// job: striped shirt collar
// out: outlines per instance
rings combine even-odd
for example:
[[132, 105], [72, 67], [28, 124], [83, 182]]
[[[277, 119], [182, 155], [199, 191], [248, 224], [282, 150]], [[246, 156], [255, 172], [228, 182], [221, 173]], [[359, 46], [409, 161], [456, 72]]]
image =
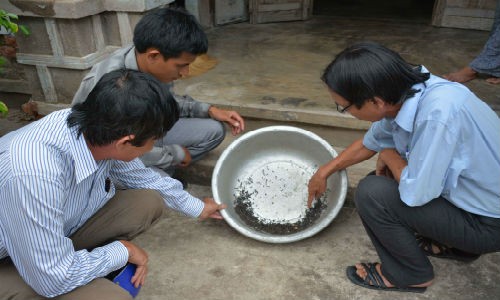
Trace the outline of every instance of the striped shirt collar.
[[[78, 132], [76, 127], [69, 128], [66, 124], [67, 132], [67, 136], [69, 148], [70, 155], [72, 156], [74, 163], [76, 181], [79, 183], [92, 174], [97, 171], [98, 167], [96, 162], [89, 148], [83, 135], [77, 136]], [[67, 117], [70, 113], [70, 109], [67, 109]]]

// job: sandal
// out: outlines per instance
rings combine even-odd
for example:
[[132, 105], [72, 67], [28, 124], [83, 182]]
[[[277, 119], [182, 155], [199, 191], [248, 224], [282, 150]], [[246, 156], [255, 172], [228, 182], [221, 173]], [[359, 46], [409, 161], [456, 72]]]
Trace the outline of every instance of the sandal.
[[[421, 250], [425, 252], [427, 256], [431, 256], [439, 258], [451, 259], [460, 261], [465, 262], [471, 262], [477, 259], [481, 255], [469, 253], [458, 249], [457, 248], [449, 247], [433, 240], [417, 234], [416, 237], [417, 242]], [[433, 246], [438, 247], [438, 252], [433, 252]]]
[[383, 279], [376, 269], [376, 265], [379, 263], [360, 263], [366, 271], [367, 275], [364, 279], [357, 274], [357, 270], [356, 266], [349, 266], [346, 270], [346, 274], [350, 281], [355, 284], [367, 288], [377, 290], [390, 291], [409, 292], [422, 293], [426, 291], [427, 287], [387, 287], [384, 282]]

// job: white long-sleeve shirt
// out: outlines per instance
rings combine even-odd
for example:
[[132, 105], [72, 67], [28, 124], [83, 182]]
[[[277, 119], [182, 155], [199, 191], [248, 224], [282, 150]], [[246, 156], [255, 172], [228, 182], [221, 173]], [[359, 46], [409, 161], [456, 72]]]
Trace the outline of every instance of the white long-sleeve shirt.
[[0, 259], [10, 256], [21, 276], [38, 293], [49, 298], [66, 293], [95, 279], [103, 276], [125, 265], [128, 258], [128, 252], [120, 242], [114, 242], [89, 251], [85, 250], [75, 251], [70, 237], [116, 193], [113, 185], [106, 191], [105, 184], [107, 178], [117, 181], [127, 187], [157, 190], [163, 197], [167, 206], [193, 217], [199, 216], [204, 206], [203, 202], [183, 190], [179, 182], [168, 177], [163, 177], [143, 165], [139, 159], [128, 162], [113, 160], [95, 161], [82, 135], [77, 139], [76, 128], [68, 128], [66, 121], [70, 111], [69, 109], [55, 112], [38, 121], [6, 135], [0, 139]]

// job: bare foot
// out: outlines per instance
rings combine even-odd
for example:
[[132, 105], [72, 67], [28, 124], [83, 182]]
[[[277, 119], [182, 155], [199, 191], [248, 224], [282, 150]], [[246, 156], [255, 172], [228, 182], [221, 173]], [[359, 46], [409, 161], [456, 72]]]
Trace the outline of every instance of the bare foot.
[[[367, 273], [365, 268], [359, 263], [355, 264], [357, 270], [357, 274], [360, 278], [365, 279], [368, 274]], [[379, 262], [375, 267], [377, 271], [383, 280], [384, 284], [388, 287], [394, 287], [394, 285], [392, 284], [382, 275], [381, 270], [381, 265]], [[372, 284], [374, 283], [369, 283]]]
[[495, 77], [491, 77], [491, 78], [486, 79], [486, 83], [487, 82], [491, 84], [500, 84], [500, 78]]
[[[364, 280], [368, 274], [367, 273], [364, 267], [359, 263], [358, 263], [354, 266], [356, 266], [357, 272], [356, 272], [358, 276]], [[379, 262], [375, 267], [377, 272], [381, 277], [383, 280], [384, 284], [388, 287], [393, 287], [395, 286], [386, 279], [383, 275], [381, 271], [381, 265]], [[412, 285], [412, 287], [427, 287], [431, 285], [432, 284], [432, 280], [430, 281], [416, 285]], [[369, 283], [372, 284], [374, 283]]]
[[464, 67], [464, 68], [456, 72], [451, 73], [443, 75], [444, 78], [450, 81], [462, 83], [475, 79], [478, 73], [471, 68], [469, 67]]

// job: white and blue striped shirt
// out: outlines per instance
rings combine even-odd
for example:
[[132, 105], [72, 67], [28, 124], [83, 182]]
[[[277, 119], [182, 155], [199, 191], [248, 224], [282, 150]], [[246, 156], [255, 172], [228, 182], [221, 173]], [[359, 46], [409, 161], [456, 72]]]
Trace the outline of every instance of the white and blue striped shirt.
[[156, 189], [163, 197], [167, 206], [193, 217], [199, 216], [204, 206], [203, 202], [183, 190], [179, 182], [168, 177], [162, 177], [157, 173], [145, 167], [139, 159], [128, 162], [113, 160], [95, 161], [82, 135], [77, 140], [75, 128], [68, 128], [66, 121], [70, 111], [68, 109], [55, 112], [38, 121], [6, 135], [0, 139], [0, 259], [10, 256], [23, 279], [39, 294], [50, 297], [66, 293], [98, 277], [102, 277], [126, 264], [128, 257], [127, 249], [118, 241], [90, 251], [85, 250], [75, 251], [69, 237], [105, 204], [116, 193], [113, 184], [107, 193], [104, 186], [107, 177], [130, 188]]

